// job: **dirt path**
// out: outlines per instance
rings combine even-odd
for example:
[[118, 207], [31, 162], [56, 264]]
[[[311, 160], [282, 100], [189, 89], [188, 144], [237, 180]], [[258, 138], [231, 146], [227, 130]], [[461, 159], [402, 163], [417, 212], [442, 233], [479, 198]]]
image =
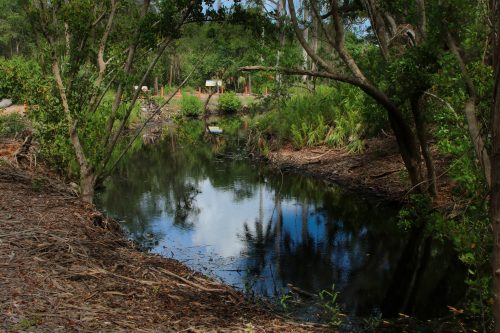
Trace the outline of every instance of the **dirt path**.
[[117, 225], [70, 194], [60, 182], [14, 168], [3, 162], [0, 172], [0, 332], [181, 332], [329, 332], [329, 327], [288, 321], [249, 301], [230, 287], [213, 282], [176, 261], [137, 251], [117, 230]]

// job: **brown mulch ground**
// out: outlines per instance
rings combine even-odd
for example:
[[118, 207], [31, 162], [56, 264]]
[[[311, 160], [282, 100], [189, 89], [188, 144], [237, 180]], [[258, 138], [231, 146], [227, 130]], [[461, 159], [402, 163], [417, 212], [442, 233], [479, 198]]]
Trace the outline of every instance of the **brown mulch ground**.
[[0, 332], [221, 332], [326, 332], [331, 330], [325, 326], [289, 321], [248, 300], [228, 286], [213, 282], [176, 261], [138, 251], [117, 230], [116, 224], [73, 196], [61, 182], [14, 166], [3, 161], [0, 165]]
[[[360, 153], [351, 153], [342, 149], [333, 149], [325, 146], [305, 148], [296, 150], [289, 146], [273, 152], [268, 157], [273, 165], [285, 171], [298, 172], [334, 182], [347, 188], [394, 201], [406, 201], [411, 186], [404, 165], [394, 138], [390, 137], [369, 139], [365, 141], [365, 149]], [[436, 171], [438, 178], [437, 182], [439, 195], [436, 203], [437, 207], [449, 209], [454, 204], [451, 195], [452, 186], [446, 175], [447, 161], [433, 152]]]

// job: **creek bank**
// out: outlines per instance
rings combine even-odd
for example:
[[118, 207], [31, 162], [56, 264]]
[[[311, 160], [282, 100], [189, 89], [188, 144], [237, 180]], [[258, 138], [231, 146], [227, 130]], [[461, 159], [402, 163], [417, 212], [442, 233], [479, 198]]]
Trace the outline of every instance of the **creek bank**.
[[185, 330], [191, 332], [327, 332], [332, 330], [328, 326], [294, 322], [274, 314], [263, 305], [245, 299], [242, 294], [227, 286], [210, 280], [204, 276], [191, 270], [177, 261], [138, 251], [120, 232], [117, 224], [74, 196], [63, 183], [36, 171], [32, 172], [2, 163], [0, 171], [0, 273], [2, 284], [0, 291], [0, 329], [9, 332], [27, 331], [104, 332], [177, 332]]
[[[407, 201], [411, 186], [401, 157], [395, 139], [391, 137], [380, 137], [366, 140], [364, 151], [357, 153], [353, 153], [340, 148], [335, 149], [325, 146], [307, 147], [297, 150], [288, 145], [276, 150], [271, 151], [265, 158], [272, 166], [284, 172], [298, 173], [303, 174], [338, 184], [343, 187], [367, 195], [377, 197], [384, 201], [389, 201], [403, 203]], [[445, 158], [439, 156], [433, 151], [436, 166], [437, 174], [442, 176], [438, 178], [438, 197], [435, 203], [435, 207], [446, 210], [454, 204], [451, 194], [453, 186], [445, 175], [445, 170], [448, 163]]]

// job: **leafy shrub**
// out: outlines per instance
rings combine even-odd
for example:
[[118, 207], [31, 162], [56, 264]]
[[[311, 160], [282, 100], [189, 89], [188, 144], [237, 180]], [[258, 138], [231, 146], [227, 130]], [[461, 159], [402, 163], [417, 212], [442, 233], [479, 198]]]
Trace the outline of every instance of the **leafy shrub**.
[[16, 58], [8, 59], [0, 58], [0, 98], [11, 98], [14, 103], [21, 103], [26, 100], [33, 81], [40, 79], [42, 75], [39, 67], [35, 62], [19, 57], [14, 57]]
[[324, 144], [335, 147], [345, 147], [352, 151], [360, 151], [364, 147], [361, 139], [371, 132], [366, 124], [364, 115], [366, 103], [365, 95], [356, 88], [344, 85], [339, 85], [335, 87], [318, 86], [315, 93], [311, 94], [298, 91], [290, 98], [279, 105], [275, 110], [254, 118], [252, 127], [263, 133], [278, 140], [292, 143], [294, 147], [298, 149], [303, 147]]
[[225, 113], [233, 113], [238, 112], [241, 108], [241, 102], [234, 92], [228, 92], [219, 96], [218, 105], [219, 110]]
[[203, 106], [201, 102], [196, 96], [188, 95], [183, 95], [180, 102], [181, 112], [184, 116], [191, 117], [195, 117], [201, 114]]
[[0, 116], [0, 137], [9, 137], [14, 136], [26, 129], [26, 122], [21, 115], [13, 113], [5, 116]]

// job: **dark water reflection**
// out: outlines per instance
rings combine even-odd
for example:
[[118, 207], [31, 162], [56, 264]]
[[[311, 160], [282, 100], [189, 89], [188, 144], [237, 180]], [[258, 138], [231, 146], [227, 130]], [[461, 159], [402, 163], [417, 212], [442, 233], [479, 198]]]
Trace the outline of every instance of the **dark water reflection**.
[[[100, 194], [98, 202], [108, 213], [122, 220], [131, 237], [153, 252], [178, 259], [194, 269], [216, 277], [243, 290], [266, 296], [276, 296], [288, 291], [289, 284], [312, 293], [334, 286], [340, 293], [340, 300], [349, 314], [359, 316], [372, 315], [381, 311], [383, 303], [399, 302], [406, 297], [390, 287], [398, 277], [393, 276], [398, 263], [407, 259], [400, 257], [408, 237], [396, 225], [397, 208], [381, 205], [346, 192], [341, 189], [310, 178], [294, 175], [274, 173], [241, 157], [216, 157], [211, 145], [172, 146], [169, 141], [155, 146], [147, 147], [135, 154], [108, 182], [105, 192]], [[456, 298], [460, 288], [453, 288], [459, 284], [444, 277], [454, 272], [454, 266], [438, 251], [433, 251], [424, 266], [418, 293], [412, 303], [414, 312], [425, 317], [435, 315], [445, 310], [446, 303]], [[431, 295], [439, 295], [438, 301]]]

